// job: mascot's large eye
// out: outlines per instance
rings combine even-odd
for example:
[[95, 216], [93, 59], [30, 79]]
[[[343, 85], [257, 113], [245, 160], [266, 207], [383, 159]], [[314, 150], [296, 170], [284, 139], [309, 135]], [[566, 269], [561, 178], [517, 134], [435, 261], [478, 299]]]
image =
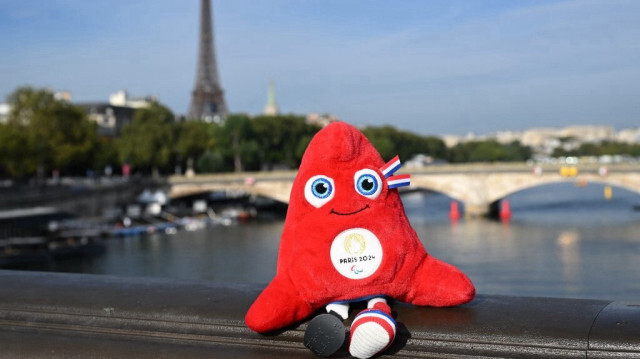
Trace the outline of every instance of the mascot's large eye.
[[317, 175], [310, 178], [306, 183], [304, 192], [306, 200], [312, 205], [317, 208], [322, 206], [333, 198], [334, 194], [334, 183], [333, 179], [323, 175]]
[[379, 176], [374, 170], [368, 169], [363, 169], [357, 172], [356, 172], [354, 176], [355, 188], [358, 193], [368, 198], [373, 199], [377, 198], [380, 193], [382, 188], [382, 184], [381, 180]]

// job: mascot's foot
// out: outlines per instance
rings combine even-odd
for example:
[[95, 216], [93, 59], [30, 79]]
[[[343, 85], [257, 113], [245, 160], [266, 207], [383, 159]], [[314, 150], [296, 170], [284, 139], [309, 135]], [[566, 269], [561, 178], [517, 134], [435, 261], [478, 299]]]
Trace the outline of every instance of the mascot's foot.
[[364, 310], [356, 316], [351, 326], [351, 330], [349, 351], [352, 356], [362, 359], [369, 358], [381, 352], [391, 345], [395, 338], [396, 330], [396, 325], [395, 321], [392, 317], [390, 307], [385, 303], [376, 303], [373, 308]]
[[304, 341], [304, 345], [315, 354], [321, 357], [327, 357], [337, 352], [342, 346], [346, 338], [345, 329], [342, 320], [337, 314], [321, 314], [312, 319], [305, 332]]

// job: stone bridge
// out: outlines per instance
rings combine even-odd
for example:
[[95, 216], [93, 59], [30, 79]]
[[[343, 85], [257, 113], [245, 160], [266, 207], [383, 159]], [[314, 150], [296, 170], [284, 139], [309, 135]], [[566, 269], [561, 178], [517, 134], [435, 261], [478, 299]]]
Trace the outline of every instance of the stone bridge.
[[[506, 165], [483, 164], [479, 165], [458, 165], [436, 166], [423, 169], [406, 171], [411, 174], [411, 189], [416, 190], [422, 189], [442, 193], [464, 204], [467, 216], [480, 216], [488, 214], [491, 205], [509, 195], [530, 188], [548, 184], [566, 182], [594, 182], [623, 188], [640, 193], [640, 165], [618, 165], [605, 167], [596, 165], [564, 166], [533, 167], [522, 164]], [[239, 191], [271, 198], [284, 203], [288, 202], [295, 172], [284, 172], [255, 173], [202, 176], [197, 176], [192, 178], [174, 177], [170, 179], [171, 190], [170, 194], [171, 198], [209, 191]]]
[[284, 203], [288, 203], [291, 189], [296, 172], [292, 171], [285, 172], [268, 172], [214, 175], [200, 175], [189, 178], [178, 176], [171, 177], [169, 180], [170, 190], [169, 197], [173, 199], [205, 192], [214, 191], [242, 192], [258, 196], [263, 196]]

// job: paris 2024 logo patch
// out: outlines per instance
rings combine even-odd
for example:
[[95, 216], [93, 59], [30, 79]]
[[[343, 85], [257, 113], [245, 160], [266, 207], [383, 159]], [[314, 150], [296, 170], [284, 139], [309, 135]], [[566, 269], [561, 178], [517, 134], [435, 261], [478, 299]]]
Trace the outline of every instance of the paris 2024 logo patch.
[[361, 228], [352, 228], [342, 232], [335, 237], [330, 250], [330, 256], [333, 265], [338, 272], [345, 277], [351, 279], [364, 279], [374, 274], [381, 264], [383, 253], [379, 240], [371, 231]]

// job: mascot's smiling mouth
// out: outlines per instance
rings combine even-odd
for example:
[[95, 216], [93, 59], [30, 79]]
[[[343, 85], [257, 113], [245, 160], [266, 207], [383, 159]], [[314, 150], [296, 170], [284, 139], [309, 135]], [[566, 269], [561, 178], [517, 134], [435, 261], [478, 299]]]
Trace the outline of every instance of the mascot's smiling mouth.
[[370, 208], [368, 204], [364, 206], [364, 207], [352, 212], [342, 213], [344, 212], [338, 212], [336, 211], [332, 208], [330, 212], [330, 214], [343, 215], [351, 215], [356, 214], [368, 208]]

